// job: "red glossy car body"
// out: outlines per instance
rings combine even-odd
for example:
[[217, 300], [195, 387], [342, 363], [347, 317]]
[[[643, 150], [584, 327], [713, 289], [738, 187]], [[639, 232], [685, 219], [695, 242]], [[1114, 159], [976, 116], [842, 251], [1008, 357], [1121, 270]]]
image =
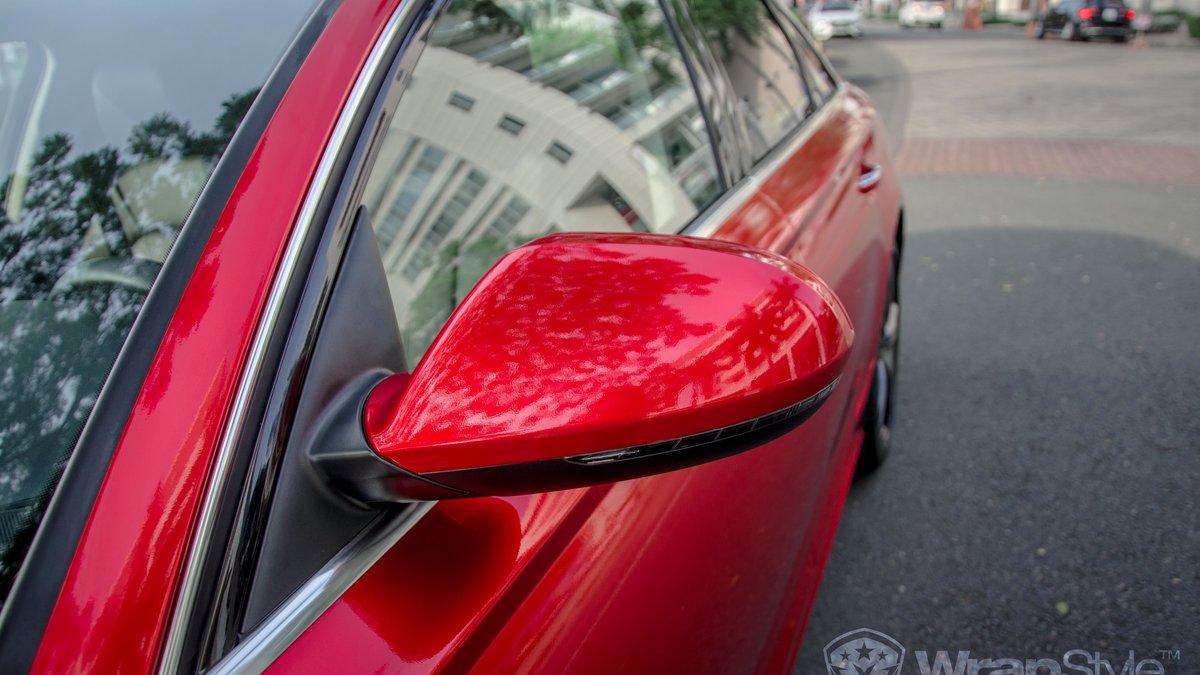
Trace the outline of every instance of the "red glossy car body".
[[[821, 410], [793, 432], [758, 448], [708, 464], [634, 480], [550, 493], [439, 502], [281, 653], [270, 668], [278, 672], [784, 672], [792, 665], [855, 466], [886, 299], [889, 266], [900, 240], [900, 196], [875, 110], [861, 90], [844, 83], [770, 167], [753, 175], [754, 189], [741, 203], [705, 223], [703, 235], [765, 249], [802, 263], [833, 289], [845, 308], [856, 334], [839, 386]], [[166, 327], [86, 522], [39, 643], [35, 672], [146, 672], [160, 667], [170, 635], [184, 619], [177, 614], [189, 561], [206, 542], [197, 536], [207, 495], [220, 489], [222, 458], [242, 387], [263, 365], [254, 343], [271, 311], [273, 285], [288, 275], [286, 251], [314, 187], [330, 180], [324, 161], [345, 107], [362, 104], [353, 91], [399, 8], [397, 1], [346, 0], [333, 11], [259, 137]], [[859, 190], [860, 176], [879, 170], [884, 179]]]

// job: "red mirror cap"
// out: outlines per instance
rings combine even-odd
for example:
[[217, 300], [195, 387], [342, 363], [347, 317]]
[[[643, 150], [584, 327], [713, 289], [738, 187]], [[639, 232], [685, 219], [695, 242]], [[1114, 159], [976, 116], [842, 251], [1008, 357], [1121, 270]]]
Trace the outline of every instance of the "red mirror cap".
[[483, 278], [454, 313], [408, 381], [385, 379], [368, 397], [364, 413], [365, 433], [376, 452], [401, 468], [419, 475], [555, 460], [679, 439], [755, 420], [826, 393], [840, 373], [854, 336], [845, 310], [829, 288], [812, 272], [780, 256], [742, 245], [677, 236], [616, 234], [548, 236], [507, 254]]

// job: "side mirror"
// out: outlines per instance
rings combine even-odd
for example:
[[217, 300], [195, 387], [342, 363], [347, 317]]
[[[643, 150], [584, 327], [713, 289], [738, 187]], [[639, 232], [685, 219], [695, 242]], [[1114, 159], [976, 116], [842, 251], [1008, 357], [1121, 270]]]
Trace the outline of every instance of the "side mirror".
[[367, 502], [542, 492], [644, 476], [702, 463], [755, 447], [796, 427], [818, 409], [836, 386], [854, 338], [845, 310], [830, 289], [810, 271], [782, 257], [742, 245], [676, 236], [616, 234], [568, 234], [546, 237], [507, 254], [482, 279], [458, 307], [413, 373], [378, 378], [347, 398], [342, 417], [362, 421], [354, 433], [338, 432], [313, 457], [315, 463], [339, 488]]

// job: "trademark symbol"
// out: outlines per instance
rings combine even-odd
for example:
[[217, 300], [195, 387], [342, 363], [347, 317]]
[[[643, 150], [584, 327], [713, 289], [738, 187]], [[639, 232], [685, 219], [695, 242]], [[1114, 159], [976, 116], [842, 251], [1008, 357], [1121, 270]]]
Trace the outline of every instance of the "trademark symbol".
[[1159, 660], [1165, 662], [1177, 662], [1181, 660], [1181, 654], [1180, 650], [1171, 650], [1159, 650]]

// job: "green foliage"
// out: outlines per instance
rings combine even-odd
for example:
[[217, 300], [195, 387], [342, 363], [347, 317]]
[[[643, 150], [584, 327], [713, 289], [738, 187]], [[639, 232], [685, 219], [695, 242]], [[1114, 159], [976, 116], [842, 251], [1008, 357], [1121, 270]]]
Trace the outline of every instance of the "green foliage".
[[1194, 16], [1190, 15], [1185, 18], [1188, 26], [1189, 34], [1192, 38], [1200, 38], [1200, 16]]
[[[631, 42], [639, 51], [648, 47], [654, 47], [660, 50], [668, 50], [673, 49], [665, 23], [658, 19], [659, 15], [657, 9], [652, 11], [648, 9], [648, 5], [640, 0], [632, 0], [619, 9], [619, 18]], [[653, 23], [646, 20], [648, 17], [654, 19]]]
[[521, 24], [504, 9], [491, 0], [458, 0], [453, 4], [456, 11], [460, 9], [467, 12], [477, 24], [478, 29], [485, 31], [515, 35], [520, 35], [523, 31]]
[[[195, 133], [188, 124], [162, 112], [133, 127], [125, 153], [108, 146], [74, 156], [74, 143], [68, 135], [56, 132], [43, 137], [34, 155], [27, 180], [15, 175], [7, 177], [3, 184], [4, 211], [17, 211], [16, 220], [0, 219], [0, 286], [7, 299], [33, 299], [46, 297], [63, 274], [83, 253], [79, 247], [89, 226], [95, 222], [104, 234], [105, 243], [116, 257], [128, 255], [130, 245], [122, 233], [120, 221], [111, 193], [121, 172], [141, 162], [186, 157], [218, 158], [257, 94], [257, 89], [227, 98], [212, 131]], [[10, 187], [14, 180], [23, 182], [19, 210], [9, 208]]]
[[705, 33], [709, 40], [719, 45], [726, 56], [733, 52], [733, 40], [736, 36], [754, 44], [761, 31], [763, 6], [759, 0], [687, 0], [693, 19]]
[[1187, 23], [1189, 35], [1193, 38], [1200, 38], [1200, 16], [1191, 14], [1183, 10], [1177, 9], [1155, 11], [1153, 15], [1153, 22], [1150, 32], [1156, 33], [1163, 32], [1172, 32], [1178, 29], [1179, 23]]
[[581, 49], [598, 47], [611, 54], [616, 58], [617, 54], [617, 44], [610, 31], [553, 23], [532, 26], [526, 33], [529, 38], [529, 50], [532, 61], [535, 65], [550, 63], [570, 53]]

